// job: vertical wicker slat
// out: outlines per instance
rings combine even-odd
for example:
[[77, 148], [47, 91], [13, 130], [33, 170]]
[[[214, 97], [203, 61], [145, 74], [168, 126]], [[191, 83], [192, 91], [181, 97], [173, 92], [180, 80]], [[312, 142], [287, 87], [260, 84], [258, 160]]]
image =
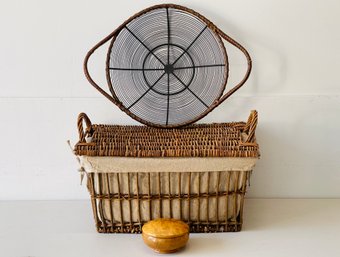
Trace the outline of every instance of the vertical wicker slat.
[[[209, 224], [209, 202], [210, 196], [209, 198], [210, 188], [210, 172], [208, 172], [207, 185], [206, 197], [207, 201], [206, 216], [206, 224]], [[205, 230], [208, 231], [208, 229], [209, 228], [205, 227]]]
[[106, 183], [107, 197], [109, 202], [109, 206], [110, 222], [111, 220], [110, 225], [110, 231], [112, 234], [113, 230], [112, 222], [114, 219], [112, 205], [112, 199], [110, 186], [109, 179], [109, 175], [110, 174], [106, 173], [102, 175], [106, 175]]
[[137, 197], [137, 201], [138, 215], [138, 219], [137, 221], [139, 226], [139, 230], [141, 231], [141, 227], [142, 229], [141, 224], [142, 224], [141, 217], [140, 203], [139, 192], [140, 188], [139, 190], [139, 175], [140, 174], [136, 173], [136, 183], [137, 193], [136, 191]]
[[118, 188], [117, 186], [118, 192], [119, 208], [120, 214], [121, 228], [121, 232], [125, 231], [124, 230], [123, 214], [122, 201], [123, 200], [121, 196], [121, 188], [120, 190], [121, 184], [120, 185], [119, 175], [121, 174], [117, 173], [117, 178]]
[[98, 177], [98, 192], [100, 196], [99, 201], [99, 211], [101, 219], [103, 226], [105, 232], [107, 232], [107, 228], [106, 221], [104, 218], [104, 212], [103, 208], [104, 202], [102, 189], [103, 187], [103, 174], [96, 174]]
[[151, 189], [150, 174], [149, 172], [148, 175], [148, 198], [149, 214], [149, 220], [152, 220], [153, 219], [152, 214], [151, 199], [151, 193], [150, 195]]
[[217, 172], [217, 177], [216, 194], [216, 210], [215, 208], [216, 218], [215, 220], [216, 224], [216, 229], [218, 232], [219, 228], [219, 192], [220, 192], [219, 188], [220, 182], [220, 172]]
[[236, 171], [233, 171], [233, 172], [235, 176], [234, 185], [233, 202], [233, 209], [234, 213], [233, 215], [235, 223], [234, 222], [235, 230], [237, 230], [238, 221], [237, 216], [237, 208], [238, 204], [237, 199], [238, 186], [239, 182], [239, 177], [240, 173]]
[[198, 201], [197, 208], [197, 228], [196, 226], [197, 231], [200, 231], [200, 227], [201, 219], [200, 220], [201, 208], [200, 209], [201, 202], [200, 204], [201, 200], [200, 194], [201, 188], [201, 181], [202, 173], [200, 173], [202, 172], [198, 173], [198, 190], [197, 195], [198, 199], [197, 203]]
[[181, 198], [182, 200], [181, 189], [181, 173], [178, 173], [178, 191], [179, 207], [179, 217], [181, 221], [182, 219], [182, 203]]
[[163, 217], [162, 206], [161, 188], [161, 185], [160, 174], [158, 171], [157, 175], [158, 181], [158, 191], [159, 207], [159, 217], [161, 218]]
[[231, 175], [230, 177], [230, 172], [227, 172], [227, 177], [226, 194], [226, 212], [225, 225], [226, 223], [225, 228], [225, 230], [228, 231], [228, 218], [229, 202], [229, 198], [230, 194], [229, 191], [230, 185], [230, 181]]
[[87, 182], [88, 183], [88, 187], [91, 197], [92, 208], [94, 216], [95, 222], [96, 227], [98, 232], [102, 232], [100, 231], [99, 231], [101, 226], [99, 223], [98, 215], [97, 204], [97, 199], [95, 191], [94, 182], [94, 173], [90, 173], [89, 175], [88, 173], [89, 178]]
[[129, 219], [129, 223], [132, 228], [133, 221], [132, 220], [131, 202], [131, 196], [130, 181], [130, 173], [127, 173], [128, 190], [128, 205]]
[[172, 208], [171, 199], [172, 201], [171, 192], [171, 185], [170, 172], [168, 172], [168, 190], [169, 206], [169, 214], [171, 219], [172, 217]]
[[190, 226], [190, 221], [191, 219], [190, 214], [191, 214], [190, 210], [191, 204], [190, 200], [191, 192], [191, 172], [189, 172], [188, 177], [188, 223]]
[[[242, 194], [245, 194], [247, 181], [249, 175], [247, 175], [251, 172], [245, 172], [247, 173], [243, 174], [242, 179], [242, 188], [241, 190]], [[243, 213], [244, 201], [241, 201], [240, 204], [240, 210], [239, 214], [240, 218], [240, 224], [243, 224]]]

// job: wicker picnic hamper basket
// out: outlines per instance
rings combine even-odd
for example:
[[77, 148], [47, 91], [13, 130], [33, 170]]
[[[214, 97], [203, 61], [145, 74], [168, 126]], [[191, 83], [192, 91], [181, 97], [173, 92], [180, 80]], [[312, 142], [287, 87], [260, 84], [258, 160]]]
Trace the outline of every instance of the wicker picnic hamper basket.
[[[142, 225], [147, 221], [161, 217], [181, 219], [189, 224], [191, 232], [216, 232], [241, 231], [244, 197], [251, 172], [259, 155], [258, 145], [255, 138], [255, 131], [258, 117], [256, 111], [252, 111], [247, 122], [240, 122], [191, 125], [180, 129], [163, 129], [144, 126], [132, 126], [102, 125], [92, 124], [86, 114], [82, 113], [78, 117], [79, 140], [74, 149], [75, 153], [79, 158], [82, 169], [87, 174], [87, 185], [90, 193], [95, 221], [98, 232], [109, 233], [140, 233]], [[84, 121], [87, 129], [82, 129]]]

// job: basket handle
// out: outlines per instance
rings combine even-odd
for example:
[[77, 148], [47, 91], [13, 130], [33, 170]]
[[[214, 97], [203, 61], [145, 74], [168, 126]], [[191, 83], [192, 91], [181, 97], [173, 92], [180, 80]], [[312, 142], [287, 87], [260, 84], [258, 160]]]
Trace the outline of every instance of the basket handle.
[[248, 135], [247, 140], [246, 138], [245, 143], [251, 143], [255, 142], [255, 131], [257, 126], [258, 118], [258, 113], [256, 110], [252, 110], [250, 114], [247, 122], [243, 130], [243, 132], [247, 133]]
[[115, 104], [115, 105], [120, 106], [120, 105], [116, 98], [113, 97], [109, 94], [103, 89], [94, 81], [89, 73], [88, 67], [88, 63], [89, 59], [94, 52], [101, 46], [107, 42], [112, 38], [115, 36], [117, 30], [113, 31], [113, 32], [98, 43], [87, 53], [84, 60], [83, 67], [84, 72], [87, 79], [94, 88], [96, 89], [110, 101]]
[[[90, 133], [92, 128], [92, 124], [90, 120], [86, 114], [84, 113], [80, 113], [78, 116], [77, 124], [78, 128], [79, 136], [79, 141], [84, 143], [85, 141], [86, 134]], [[85, 120], [86, 126], [86, 130], [84, 131], [83, 127], [83, 123]]]
[[247, 70], [242, 80], [235, 86], [222, 96], [214, 105], [214, 107], [216, 107], [226, 100], [228, 98], [234, 93], [241, 87], [242, 87], [249, 77], [250, 74], [252, 69], [252, 61], [250, 56], [248, 52], [243, 46], [233, 39], [226, 34], [221, 30], [219, 28], [215, 27], [216, 31], [221, 37], [234, 46], [240, 50], [245, 56], [247, 60], [247, 66], [248, 64]]

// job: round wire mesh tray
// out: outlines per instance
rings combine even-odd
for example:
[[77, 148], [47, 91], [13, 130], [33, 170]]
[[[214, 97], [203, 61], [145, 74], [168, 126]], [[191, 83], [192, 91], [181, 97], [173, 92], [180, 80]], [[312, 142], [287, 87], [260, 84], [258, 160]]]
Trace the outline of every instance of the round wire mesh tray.
[[[186, 7], [169, 4], [164, 4], [151, 7], [138, 13], [125, 22], [111, 34], [96, 45], [86, 56], [84, 65], [85, 73], [91, 84], [110, 100], [133, 118], [147, 125], [159, 127], [179, 127], [195, 122], [206, 115], [244, 84], [249, 76], [251, 68], [251, 60], [249, 54], [242, 46], [225, 34], [203, 16]], [[242, 81], [228, 92], [222, 96], [226, 86], [229, 71], [227, 53], [221, 37], [241, 50], [248, 59], [248, 69]], [[108, 85], [111, 95], [107, 93], [94, 82], [88, 73], [87, 64], [89, 58], [95, 50], [111, 39], [107, 56], [106, 67]]]

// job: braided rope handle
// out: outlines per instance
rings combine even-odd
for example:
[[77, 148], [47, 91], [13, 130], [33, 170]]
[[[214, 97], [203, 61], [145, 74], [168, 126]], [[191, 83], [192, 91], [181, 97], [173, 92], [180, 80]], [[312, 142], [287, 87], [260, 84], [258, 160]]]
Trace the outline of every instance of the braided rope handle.
[[[78, 128], [79, 136], [79, 142], [84, 142], [85, 144], [85, 138], [88, 133], [90, 133], [92, 128], [92, 124], [90, 120], [86, 114], [84, 113], [80, 113], [78, 116], [77, 124]], [[83, 125], [84, 121], [86, 124], [86, 129], [84, 132]]]
[[249, 117], [247, 122], [244, 128], [243, 132], [247, 133], [248, 135], [247, 140], [246, 138], [245, 143], [251, 143], [255, 142], [255, 131], [257, 126], [258, 118], [258, 113], [256, 110], [252, 110]]

